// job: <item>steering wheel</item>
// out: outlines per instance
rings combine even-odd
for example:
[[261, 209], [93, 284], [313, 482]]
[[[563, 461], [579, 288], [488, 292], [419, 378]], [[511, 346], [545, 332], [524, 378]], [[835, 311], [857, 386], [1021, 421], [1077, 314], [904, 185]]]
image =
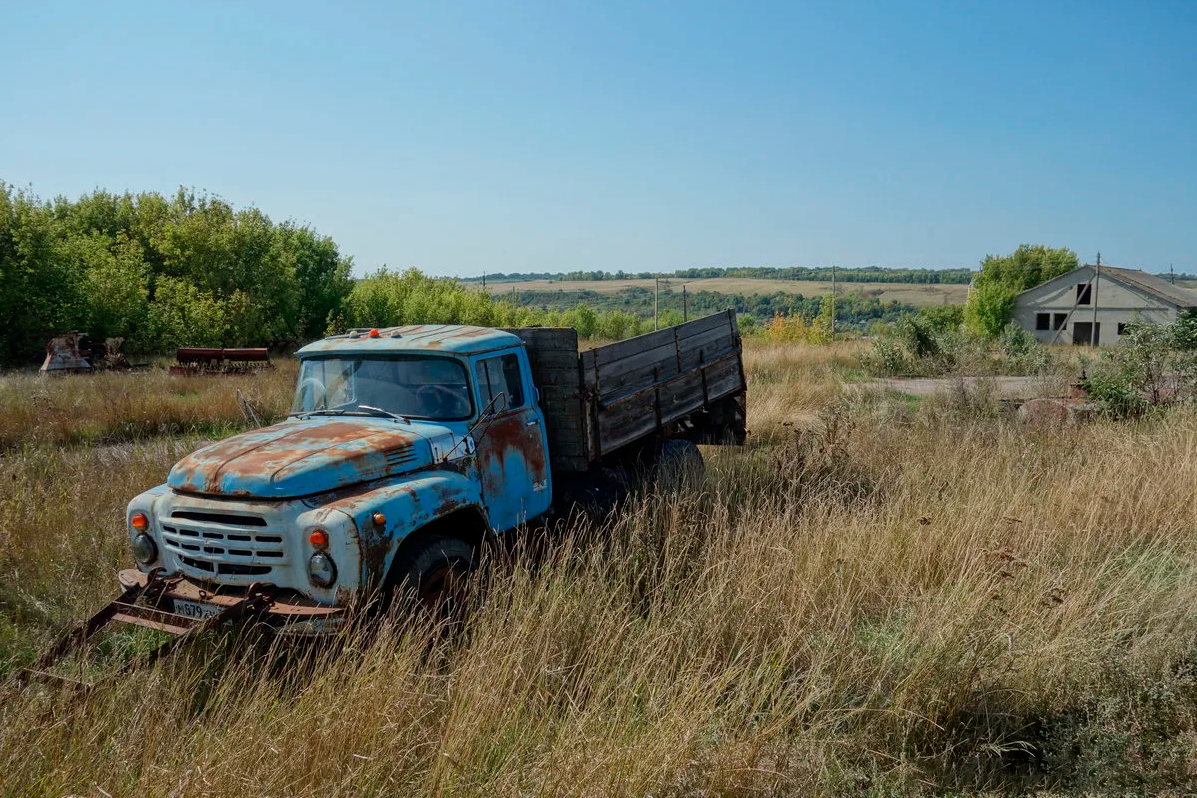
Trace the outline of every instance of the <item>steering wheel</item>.
[[305, 390], [311, 389], [312, 395], [311, 407], [301, 407], [301, 410], [312, 410], [319, 409], [319, 405], [323, 404], [326, 397], [326, 389], [324, 383], [320, 380], [314, 377], [310, 377], [301, 381], [297, 387], [297, 396], [303, 397]]
[[[444, 408], [446, 415], [457, 416], [462, 416], [468, 413], [468, 405], [462, 397], [451, 389], [443, 385], [426, 384], [419, 387], [416, 391], [416, 397], [427, 410], [437, 407]], [[441, 414], [434, 412], [430, 412], [426, 415], [435, 416]]]

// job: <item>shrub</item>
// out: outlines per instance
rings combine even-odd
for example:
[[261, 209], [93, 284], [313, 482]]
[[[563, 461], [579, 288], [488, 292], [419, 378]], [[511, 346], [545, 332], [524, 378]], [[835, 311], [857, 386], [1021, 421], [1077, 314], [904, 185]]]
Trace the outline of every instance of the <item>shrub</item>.
[[917, 314], [918, 318], [927, 323], [932, 329], [943, 332], [959, 330], [963, 324], [964, 318], [964, 305], [932, 305], [920, 309]]
[[881, 376], [937, 376], [955, 373], [983, 374], [1011, 373], [1041, 375], [1055, 367], [1055, 360], [1048, 349], [1036, 341], [1033, 336], [1014, 323], [1006, 325], [997, 339], [993, 340], [974, 334], [951, 323], [951, 317], [918, 314], [904, 317], [892, 330], [874, 341], [872, 351], [861, 357], [862, 367], [871, 373]]
[[1103, 412], [1114, 417], [1123, 418], [1139, 415], [1150, 407], [1166, 404], [1192, 402], [1197, 395], [1197, 321], [1189, 314], [1167, 324], [1151, 324], [1135, 321], [1128, 323], [1119, 346], [1104, 350], [1097, 360], [1086, 360], [1083, 387]]
[[828, 293], [821, 302], [819, 315], [809, 321], [801, 315], [788, 315], [776, 314], [770, 322], [765, 325], [764, 334], [767, 340], [776, 343], [794, 343], [827, 344], [834, 340], [834, 298]]

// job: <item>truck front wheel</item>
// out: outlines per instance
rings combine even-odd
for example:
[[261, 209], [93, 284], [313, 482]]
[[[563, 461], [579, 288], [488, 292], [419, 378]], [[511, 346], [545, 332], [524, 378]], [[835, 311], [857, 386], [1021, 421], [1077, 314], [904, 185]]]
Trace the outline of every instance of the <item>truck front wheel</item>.
[[391, 590], [397, 595], [413, 597], [420, 603], [429, 606], [442, 605], [460, 595], [466, 581], [477, 566], [477, 548], [458, 538], [436, 536], [415, 543], [392, 568]]

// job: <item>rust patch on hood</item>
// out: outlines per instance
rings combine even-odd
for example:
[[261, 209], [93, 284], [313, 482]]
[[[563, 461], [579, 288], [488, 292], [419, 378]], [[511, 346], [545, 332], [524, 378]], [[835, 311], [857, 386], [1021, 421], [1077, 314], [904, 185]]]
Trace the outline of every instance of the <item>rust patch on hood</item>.
[[388, 422], [364, 420], [313, 420], [289, 421], [233, 437], [201, 449], [182, 459], [170, 472], [167, 483], [177, 491], [232, 496], [289, 497], [304, 496], [423, 467], [432, 461], [429, 442], [417, 431]]

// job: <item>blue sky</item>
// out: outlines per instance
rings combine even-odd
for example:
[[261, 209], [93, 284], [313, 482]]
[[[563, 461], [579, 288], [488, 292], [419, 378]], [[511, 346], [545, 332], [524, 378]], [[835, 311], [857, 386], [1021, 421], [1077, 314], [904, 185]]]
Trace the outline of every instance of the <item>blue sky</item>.
[[704, 266], [974, 266], [985, 254], [1010, 252], [1021, 242], [1066, 246], [1119, 266], [1197, 271], [1197, 3], [1013, 2], [989, 3], [441, 3], [437, 4], [171, 3], [33, 3], [0, 1], [0, 178], [45, 196], [78, 196], [94, 188], [171, 191], [183, 184], [312, 225], [354, 257], [359, 275], [384, 263], [442, 274], [586, 269], [665, 270]]

